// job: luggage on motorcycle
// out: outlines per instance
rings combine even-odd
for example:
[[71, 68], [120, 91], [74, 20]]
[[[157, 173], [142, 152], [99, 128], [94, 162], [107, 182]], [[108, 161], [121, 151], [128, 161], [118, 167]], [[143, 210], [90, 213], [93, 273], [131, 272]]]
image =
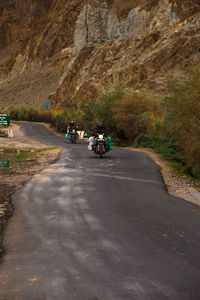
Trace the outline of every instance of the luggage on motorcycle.
[[90, 151], [94, 150], [92, 148], [92, 145], [90, 143], [88, 146], [88, 150]]
[[112, 150], [113, 149], [112, 145], [111, 141], [112, 143], [112, 138], [111, 137], [107, 137], [108, 144], [109, 150]]
[[94, 142], [94, 137], [90, 137], [89, 140], [89, 142]]
[[88, 150], [91, 151], [94, 149], [92, 147], [94, 142], [94, 137], [90, 137], [89, 140]]

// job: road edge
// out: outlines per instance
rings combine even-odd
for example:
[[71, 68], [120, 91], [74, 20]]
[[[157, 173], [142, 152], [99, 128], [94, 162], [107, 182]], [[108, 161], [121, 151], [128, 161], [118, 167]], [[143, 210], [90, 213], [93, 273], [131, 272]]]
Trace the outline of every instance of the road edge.
[[176, 197], [181, 198], [189, 202], [197, 205], [200, 206], [200, 183], [196, 183], [196, 182], [191, 180], [187, 177], [183, 175], [181, 175], [170, 167], [170, 166], [165, 159], [158, 154], [157, 154], [146, 149], [140, 148], [133, 148], [127, 147], [128, 150], [142, 152], [146, 154], [153, 159], [156, 164], [161, 167], [161, 171], [160, 171], [168, 193]]

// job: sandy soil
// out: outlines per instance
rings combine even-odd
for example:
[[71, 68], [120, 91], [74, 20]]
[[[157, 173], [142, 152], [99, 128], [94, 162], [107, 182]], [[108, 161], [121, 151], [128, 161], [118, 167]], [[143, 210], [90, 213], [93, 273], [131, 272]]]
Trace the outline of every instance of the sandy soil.
[[[9, 218], [13, 213], [13, 209], [10, 197], [14, 192], [18, 188], [28, 179], [35, 174], [41, 171], [47, 166], [55, 161], [58, 157], [60, 152], [59, 148], [47, 151], [46, 151], [36, 155], [32, 158], [28, 159], [22, 163], [14, 165], [8, 169], [4, 168], [0, 168], [0, 227], [0, 255], [3, 251], [2, 244], [3, 234], [7, 222]], [[40, 149], [50, 147], [45, 144], [36, 141], [27, 137], [26, 138], [17, 125], [12, 125], [12, 129], [14, 133], [14, 137], [9, 139], [10, 138], [0, 138], [0, 154], [3, 155], [4, 151], [9, 151], [15, 149], [19, 151], [32, 151]]]

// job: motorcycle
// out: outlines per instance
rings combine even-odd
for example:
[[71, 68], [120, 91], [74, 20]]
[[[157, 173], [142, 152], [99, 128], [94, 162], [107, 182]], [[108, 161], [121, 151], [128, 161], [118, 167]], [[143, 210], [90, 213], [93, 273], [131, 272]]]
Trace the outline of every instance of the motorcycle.
[[96, 154], [100, 154], [99, 155], [102, 160], [104, 154], [109, 151], [108, 143], [104, 133], [100, 134], [97, 134], [96, 140], [93, 146], [93, 150]]
[[76, 142], [78, 138], [78, 134], [74, 128], [71, 133], [69, 135], [69, 139], [71, 142], [72, 143], [76, 144]]

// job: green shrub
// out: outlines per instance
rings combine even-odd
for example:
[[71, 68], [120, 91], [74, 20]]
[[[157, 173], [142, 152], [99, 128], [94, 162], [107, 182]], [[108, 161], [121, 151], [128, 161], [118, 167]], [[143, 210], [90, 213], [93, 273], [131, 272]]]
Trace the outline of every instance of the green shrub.
[[75, 123], [81, 127], [82, 127], [83, 123], [82, 125], [83, 122], [82, 121], [84, 114], [84, 113], [81, 109], [77, 108], [78, 109], [70, 110], [66, 113], [66, 117], [67, 121], [68, 122], [73, 120]]
[[116, 105], [112, 108], [113, 115], [113, 119], [116, 130], [118, 134], [121, 138], [126, 140], [130, 142], [134, 140], [140, 133], [146, 133], [149, 131], [155, 130], [156, 117], [159, 115], [160, 103], [157, 98], [150, 94], [144, 93], [140, 93], [129, 90], [125, 90], [123, 95]]
[[10, 111], [10, 116], [12, 120], [18, 120], [18, 109], [15, 108]]
[[35, 121], [36, 117], [35, 117], [37, 113], [37, 109], [34, 108], [30, 108], [28, 114], [28, 120], [31, 121]]
[[115, 87], [110, 91], [103, 93], [96, 103], [91, 103], [85, 104], [80, 108], [84, 111], [83, 122], [90, 129], [94, 127], [96, 119], [101, 119], [105, 121], [105, 126], [109, 128], [112, 136], [117, 144], [122, 143], [128, 144], [134, 141], [135, 138], [142, 132], [154, 133], [161, 130], [161, 122], [160, 100], [149, 93], [134, 92], [132, 89], [120, 85]]
[[12, 120], [19, 120], [24, 121], [24, 120], [28, 121], [37, 122], [46, 122], [52, 124], [52, 126], [56, 126], [56, 114], [48, 110], [46, 110], [42, 108], [32, 108], [20, 107], [18, 108], [14, 108], [10, 111], [10, 115]]
[[82, 125], [83, 129], [91, 131], [94, 127], [95, 121], [96, 123], [97, 115], [97, 104], [94, 102], [89, 102], [81, 105], [81, 109], [83, 113], [82, 118]]
[[136, 138], [135, 142], [135, 146], [138, 147], [146, 148], [150, 148], [154, 149], [157, 153], [162, 154], [162, 156], [169, 160], [180, 161], [181, 161], [181, 157], [178, 154], [177, 148], [178, 148], [177, 142], [176, 138], [172, 137], [160, 136], [156, 136], [148, 135], [144, 133], [142, 133]]
[[182, 156], [185, 164], [188, 170], [193, 174], [200, 177], [200, 65], [198, 62], [187, 67], [183, 70], [173, 74], [168, 82], [168, 89], [171, 97], [165, 97], [166, 113], [165, 130], [171, 135], [176, 136], [180, 150]]
[[99, 99], [96, 106], [97, 110], [97, 119], [102, 120], [104, 120], [105, 124], [110, 130], [112, 132], [116, 133], [116, 125], [115, 120], [114, 118], [116, 113], [114, 110], [115, 107], [118, 106], [119, 101], [123, 98], [124, 94], [124, 87], [120, 86], [117, 86], [112, 90], [102, 94], [102, 95]]
[[68, 122], [67, 117], [65, 113], [61, 114], [58, 114], [56, 117], [56, 130], [60, 132], [64, 132], [62, 133], [66, 132], [67, 128], [67, 124]]

